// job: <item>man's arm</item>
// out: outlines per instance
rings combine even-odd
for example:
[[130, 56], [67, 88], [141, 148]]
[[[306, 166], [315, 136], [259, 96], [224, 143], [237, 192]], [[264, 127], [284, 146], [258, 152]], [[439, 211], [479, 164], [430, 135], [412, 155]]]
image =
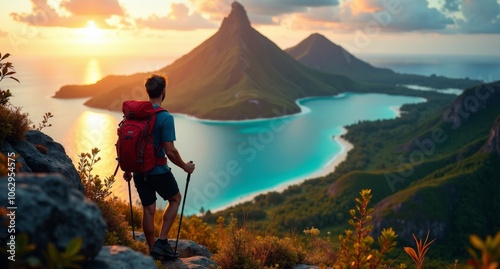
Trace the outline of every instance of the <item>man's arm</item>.
[[194, 163], [188, 162], [184, 162], [181, 157], [179, 151], [175, 148], [174, 143], [175, 142], [163, 142], [163, 145], [165, 149], [166, 153], [167, 156], [170, 161], [188, 173], [192, 173], [193, 172], [195, 167]]

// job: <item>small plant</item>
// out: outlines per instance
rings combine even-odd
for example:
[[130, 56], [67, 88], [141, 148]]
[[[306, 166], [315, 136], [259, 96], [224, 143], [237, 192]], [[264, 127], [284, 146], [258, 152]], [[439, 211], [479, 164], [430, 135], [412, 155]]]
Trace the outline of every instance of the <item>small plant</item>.
[[70, 241], [66, 248], [64, 252], [59, 252], [54, 244], [50, 243], [49, 242], [47, 250], [44, 254], [47, 264], [46, 268], [53, 269], [71, 268], [78, 269], [82, 267], [78, 263], [84, 260], [86, 258], [82, 255], [78, 255], [82, 245], [82, 240], [79, 236]]
[[348, 221], [350, 225], [354, 227], [354, 231], [349, 229], [345, 231], [345, 236], [341, 235], [339, 237], [340, 244], [339, 255], [339, 259], [337, 264], [337, 268], [342, 268], [347, 265], [350, 268], [371, 268], [369, 269], [381, 268], [386, 265], [383, 259], [384, 255], [393, 249], [396, 244], [395, 240], [397, 236], [392, 228], [383, 229], [378, 239], [380, 250], [372, 249], [371, 246], [374, 242], [373, 238], [370, 234], [374, 227], [371, 225], [373, 208], [367, 208], [372, 197], [371, 190], [362, 190], [360, 193], [362, 199], [356, 198], [356, 209], [351, 209], [350, 212], [352, 219]]
[[[7, 52], [6, 54], [2, 56], [1, 52], [0, 54], [0, 81], [1, 81], [5, 78], [9, 78], [18, 82], [19, 83], [18, 79], [12, 76], [12, 75], [16, 73], [14, 69], [14, 67], [11, 62], [2, 63], [4, 62], [1, 62], [10, 56], [9, 52], [8, 54]], [[0, 88], [0, 105], [4, 106], [8, 104], [9, 103], [9, 99], [12, 95], [12, 94], [9, 89], [5, 90], [4, 90]]]
[[19, 233], [16, 238], [16, 254], [18, 257], [15, 261], [9, 264], [9, 268], [39, 269], [43, 268], [52, 269], [57, 269], [70, 268], [77, 269], [81, 268], [80, 263], [85, 260], [85, 256], [79, 254], [82, 244], [82, 239], [79, 237], [75, 237], [69, 242], [64, 251], [59, 251], [53, 243], [49, 242], [45, 250], [38, 250], [35, 244], [29, 242], [28, 234], [24, 233]]
[[39, 131], [40, 131], [44, 128], [53, 126], [51, 125], [53, 124], [48, 124], [48, 120], [54, 116], [50, 113], [52, 112], [47, 112], [43, 115], [43, 119], [41, 123], [40, 122], [38, 127], [35, 126], [37, 125], [32, 125], [32, 129]]
[[95, 164], [101, 160], [101, 158], [97, 156], [100, 151], [98, 148], [93, 148], [90, 153], [82, 153], [78, 155], [79, 159], [78, 166], [78, 172], [83, 184], [87, 194], [87, 197], [97, 203], [104, 202], [111, 194], [111, 188], [115, 181], [114, 176], [110, 176], [102, 180], [99, 175], [92, 174], [93, 168]]
[[425, 257], [429, 249], [431, 244], [436, 240], [434, 239], [428, 243], [430, 232], [428, 232], [426, 237], [424, 241], [423, 242], [421, 238], [419, 241], [413, 233], [413, 237], [416, 244], [417, 250], [414, 249], [410, 247], [404, 247], [404, 251], [410, 256], [416, 265], [416, 269], [420, 269], [422, 268], [424, 263]]
[[469, 248], [468, 251], [471, 257], [471, 258], [468, 262], [467, 269], [496, 269], [500, 267], [500, 231], [493, 237], [488, 235], [484, 241], [476, 235], [470, 235], [470, 242], [473, 248]]

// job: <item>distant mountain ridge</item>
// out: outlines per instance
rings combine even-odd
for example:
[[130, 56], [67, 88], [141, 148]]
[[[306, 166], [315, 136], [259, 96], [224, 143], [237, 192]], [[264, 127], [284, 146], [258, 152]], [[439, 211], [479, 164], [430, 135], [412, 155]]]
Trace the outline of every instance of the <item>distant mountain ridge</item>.
[[[183, 56], [167, 67], [158, 70], [159, 73], [166, 73], [169, 77], [170, 83], [164, 105], [169, 111], [191, 115], [201, 118], [218, 119], [246, 119], [272, 117], [299, 112], [301, 108], [294, 102], [300, 98], [311, 96], [330, 96], [345, 91], [363, 87], [345, 76], [320, 72], [310, 69], [296, 61], [267, 38], [251, 27], [244, 7], [237, 2], [233, 2], [231, 12], [223, 21], [219, 30], [211, 37], [187, 54]], [[88, 106], [113, 110], [120, 110], [122, 101], [130, 98], [139, 99], [147, 98], [142, 89], [146, 74], [137, 74], [129, 76], [117, 76], [107, 77], [93, 85], [75, 86], [64, 86], [55, 97], [64, 97], [88, 93], [92, 98], [85, 103]]]
[[378, 68], [357, 58], [340, 46], [332, 42], [324, 36], [318, 33], [314, 33], [292, 48], [285, 49], [285, 51], [298, 61], [312, 68], [329, 73], [341, 74], [356, 79], [361, 78], [365, 79], [383, 75], [392, 75], [396, 74], [392, 70], [384, 68]]
[[328, 73], [345, 75], [357, 81], [381, 83], [394, 86], [399, 85], [407, 85], [412, 84], [436, 88], [455, 88], [462, 89], [482, 83], [477, 80], [448, 78], [441, 76], [426, 76], [410, 74], [403, 74], [397, 73], [390, 69], [375, 67], [368, 63], [356, 57], [340, 46], [334, 43], [319, 33], [313, 33], [295, 46], [284, 50], [297, 60], [308, 67]]

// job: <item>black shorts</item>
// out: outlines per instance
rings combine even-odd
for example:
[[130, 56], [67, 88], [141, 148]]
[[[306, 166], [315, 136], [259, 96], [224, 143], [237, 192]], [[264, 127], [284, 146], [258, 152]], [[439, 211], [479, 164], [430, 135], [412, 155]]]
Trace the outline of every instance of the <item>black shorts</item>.
[[156, 193], [158, 193], [164, 200], [168, 200], [179, 192], [179, 189], [176, 181], [172, 173], [168, 171], [168, 173], [153, 175], [147, 175], [146, 181], [143, 174], [135, 174], [133, 175], [135, 186], [139, 195], [141, 202], [143, 206], [148, 206], [152, 204], [156, 201]]

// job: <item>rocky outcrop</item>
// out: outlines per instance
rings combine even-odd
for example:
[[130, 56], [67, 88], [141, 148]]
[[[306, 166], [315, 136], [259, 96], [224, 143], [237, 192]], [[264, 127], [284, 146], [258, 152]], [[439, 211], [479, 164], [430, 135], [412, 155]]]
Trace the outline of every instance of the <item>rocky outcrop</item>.
[[[210, 259], [212, 255], [210, 251], [204, 246], [200, 245], [193, 241], [184, 239], [179, 239], [177, 250], [181, 256], [174, 261], [169, 260], [163, 261], [163, 264], [167, 265], [167, 268], [186, 269], [196, 269], [217, 268], [217, 264], [212, 260]], [[136, 240], [144, 242], [146, 241], [145, 238], [144, 233], [140, 232], [136, 232], [135, 235]], [[169, 239], [169, 244], [175, 249], [175, 239]]]
[[465, 90], [443, 114], [443, 120], [449, 124], [450, 122], [453, 130], [460, 128], [463, 123], [473, 119], [478, 112], [484, 109], [498, 107], [500, 104], [500, 81], [491, 83], [481, 84]]
[[500, 156], [500, 117], [498, 117], [494, 123], [490, 132], [489, 137], [486, 144], [482, 147], [481, 151], [484, 152], [488, 153], [492, 153]]
[[[211, 253], [205, 246], [197, 244], [193, 241], [189, 240], [180, 239], [178, 243], [177, 250], [180, 254], [180, 258], [189, 258], [193, 257], [202, 256], [209, 258], [213, 255]], [[175, 240], [169, 240], [169, 243], [173, 246], [175, 246]]]
[[12, 143], [5, 141], [3, 142], [2, 153], [5, 155], [14, 151], [18, 156], [16, 160], [22, 164], [21, 172], [46, 173], [56, 172], [64, 175], [64, 180], [67, 180], [72, 187], [84, 193], [84, 189], [77, 171], [72, 161], [66, 153], [62, 145], [56, 142], [50, 137], [39, 131], [31, 130], [26, 132], [24, 140]]
[[154, 261], [151, 257], [143, 255], [144, 254], [131, 250], [130, 248], [123, 246], [104, 246], [99, 253], [95, 259], [85, 264], [84, 268], [99, 269], [156, 269], [157, 267]]
[[80, 237], [83, 241], [80, 253], [89, 259], [94, 258], [100, 251], [104, 242], [106, 227], [99, 208], [79, 191], [72, 186], [60, 174], [34, 174], [20, 173], [10, 179], [6, 177], [0, 178], [0, 189], [5, 190], [0, 193], [0, 206], [6, 208], [8, 213], [15, 215], [15, 236], [24, 233], [28, 235], [29, 241], [37, 247], [36, 251], [43, 251], [50, 241], [60, 250], [64, 250], [70, 241], [76, 237]]

